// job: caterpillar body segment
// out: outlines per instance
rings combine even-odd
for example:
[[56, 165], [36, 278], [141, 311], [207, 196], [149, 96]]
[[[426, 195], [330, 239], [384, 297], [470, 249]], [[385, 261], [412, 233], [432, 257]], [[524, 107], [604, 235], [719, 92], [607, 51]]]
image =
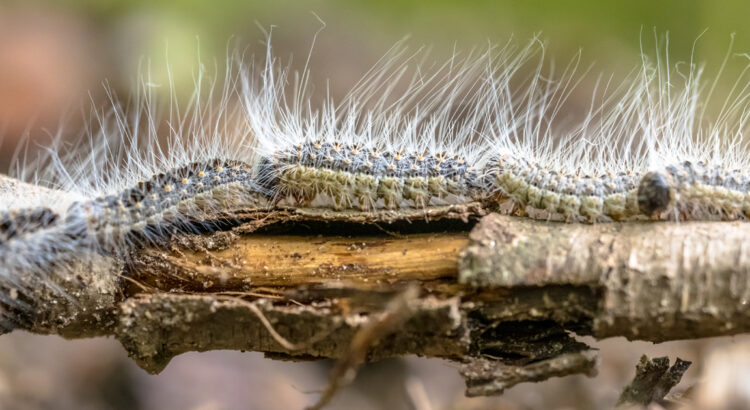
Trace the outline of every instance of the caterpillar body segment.
[[660, 170], [651, 172], [645, 175], [638, 188], [638, 199], [639, 209], [643, 214], [658, 218], [685, 220], [728, 220], [747, 219], [750, 215], [750, 179], [746, 173], [739, 169], [729, 169], [719, 165], [711, 165], [702, 161], [684, 161], [676, 164], [669, 165]]
[[560, 172], [520, 157], [503, 156], [492, 159], [484, 175], [494, 188], [510, 198], [519, 207], [529, 207], [542, 211], [546, 214], [560, 214], [568, 221], [586, 221], [591, 222], [609, 220], [621, 221], [638, 216], [640, 212], [637, 201], [638, 173], [627, 171], [597, 175]]
[[274, 168], [279, 184], [276, 190], [281, 197], [292, 196], [298, 205], [309, 206], [313, 199], [320, 195], [327, 196], [332, 202], [328, 205], [335, 209], [356, 208], [363, 210], [410, 208], [426, 208], [439, 203], [463, 203], [469, 201], [478, 194], [476, 173], [470, 169], [464, 158], [442, 154], [381, 151], [376, 148], [325, 142], [308, 142], [277, 151], [273, 156]]

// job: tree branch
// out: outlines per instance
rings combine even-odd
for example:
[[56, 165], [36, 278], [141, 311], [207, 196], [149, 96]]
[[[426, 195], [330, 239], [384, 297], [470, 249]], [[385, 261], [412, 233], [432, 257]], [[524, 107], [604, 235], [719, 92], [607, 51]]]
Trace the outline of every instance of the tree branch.
[[[350, 364], [409, 354], [443, 358], [459, 362], [470, 395], [496, 394], [517, 383], [576, 373], [595, 374], [596, 354], [571, 334], [658, 341], [747, 333], [750, 323], [746, 306], [749, 295], [750, 249], [743, 240], [750, 236], [750, 223], [617, 223], [590, 225], [562, 224], [491, 214], [477, 222], [474, 216], [483, 212], [476, 204], [461, 207], [446, 207], [427, 215], [417, 211], [405, 216], [412, 222], [394, 222], [397, 213], [334, 212], [315, 210], [227, 210], [235, 225], [216, 232], [176, 235], [164, 245], [139, 249], [123, 263], [101, 254], [79, 255], [73, 265], [74, 280], [60, 280], [75, 302], [42, 291], [26, 327], [38, 333], [58, 333], [67, 337], [116, 336], [136, 362], [149, 372], [160, 372], [174, 356], [184, 352], [226, 349], [261, 351], [273, 358], [299, 360], [350, 357]], [[408, 301], [408, 314], [400, 315], [386, 331], [369, 333], [368, 343], [354, 343], [365, 329], [376, 329], [406, 288], [414, 289]]]

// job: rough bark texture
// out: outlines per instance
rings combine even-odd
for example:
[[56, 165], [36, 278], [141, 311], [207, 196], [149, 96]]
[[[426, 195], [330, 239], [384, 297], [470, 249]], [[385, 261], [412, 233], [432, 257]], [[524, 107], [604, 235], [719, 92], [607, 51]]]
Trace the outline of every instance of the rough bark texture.
[[490, 214], [471, 233], [470, 244], [461, 256], [459, 282], [483, 288], [502, 287], [571, 285], [594, 287], [600, 297], [590, 332], [597, 337], [624, 336], [632, 339], [661, 341], [747, 332], [750, 327], [750, 248], [745, 240], [750, 236], [750, 224], [742, 222], [629, 223], [625, 224], [569, 225], [517, 220]]
[[674, 364], [670, 367], [668, 357], [662, 357], [651, 359], [644, 355], [636, 367], [636, 373], [633, 380], [623, 391], [616, 404], [617, 408], [640, 408], [654, 402], [661, 404], [667, 394], [680, 380], [691, 364], [691, 362], [677, 358]]
[[[54, 272], [15, 272], [34, 292], [29, 301], [32, 309], [19, 318], [18, 325], [36, 333], [47, 334], [58, 334], [69, 338], [91, 337], [111, 334], [117, 319], [116, 315], [118, 299], [122, 297], [122, 288], [120, 278], [124, 264], [119, 260], [93, 252], [82, 250], [79, 254], [62, 256]], [[34, 198], [45, 198], [50, 204], [71, 202], [73, 198], [67, 193], [55, 191], [24, 183], [0, 174], [0, 204], [13, 198], [32, 203]], [[45, 285], [46, 281], [42, 279], [43, 275], [50, 275], [50, 279], [56, 283], [57, 290]]]
[[[261, 351], [273, 358], [299, 360], [337, 358], [349, 364], [408, 354], [445, 358], [459, 362], [470, 395], [496, 394], [518, 383], [577, 373], [595, 374], [596, 353], [575, 339], [573, 333], [601, 338], [615, 336], [657, 341], [733, 334], [750, 331], [747, 303], [749, 296], [750, 249], [742, 240], [750, 235], [749, 223], [624, 223], [572, 225], [491, 214], [475, 222], [482, 209], [474, 204], [462, 207], [446, 207], [427, 215], [418, 211], [406, 215], [411, 222], [388, 223], [398, 219], [393, 211], [376, 214], [311, 210], [242, 211], [229, 214], [233, 223], [221, 223], [221, 230], [197, 234], [177, 234], [160, 246], [137, 250], [123, 263], [101, 255], [83, 255], [74, 267], [77, 277], [66, 289], [77, 298], [74, 302], [59, 301], [52, 307], [42, 294], [28, 328], [41, 333], [59, 333], [66, 337], [116, 336], [138, 364], [151, 373], [161, 371], [175, 355], [190, 351], [229, 349]], [[408, 303], [394, 304], [410, 288]], [[384, 314], [388, 306], [401, 306], [401, 311]], [[366, 329], [388, 329], [376, 333]]]

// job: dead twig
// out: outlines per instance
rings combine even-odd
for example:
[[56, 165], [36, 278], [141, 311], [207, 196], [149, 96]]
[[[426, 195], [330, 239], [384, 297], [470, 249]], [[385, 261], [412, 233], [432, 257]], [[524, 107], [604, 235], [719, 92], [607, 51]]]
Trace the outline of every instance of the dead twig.
[[646, 406], [653, 402], [660, 403], [673, 387], [679, 383], [683, 375], [692, 363], [678, 358], [670, 368], [668, 357], [662, 357], [650, 359], [643, 354], [639, 363], [636, 367], [636, 373], [632, 381], [623, 391], [617, 402], [616, 407], [620, 409], [637, 407], [638, 408]]
[[357, 368], [364, 362], [368, 350], [380, 340], [393, 332], [408, 319], [410, 311], [409, 302], [418, 296], [418, 287], [410, 286], [404, 291], [394, 297], [386, 306], [383, 312], [372, 316], [372, 320], [359, 329], [352, 339], [348, 352], [339, 359], [333, 368], [327, 385], [317, 403], [307, 408], [311, 410], [321, 409], [329, 403], [342, 385], [348, 384], [356, 375]]

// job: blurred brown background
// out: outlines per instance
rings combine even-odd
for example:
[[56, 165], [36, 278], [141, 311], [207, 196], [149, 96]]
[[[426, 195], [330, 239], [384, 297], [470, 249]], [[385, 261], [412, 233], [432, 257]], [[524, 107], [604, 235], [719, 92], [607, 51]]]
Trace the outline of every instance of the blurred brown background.
[[[263, 34], [256, 24], [275, 27], [273, 45], [278, 56], [294, 56], [293, 65], [300, 69], [311, 46], [312, 35], [322, 26], [312, 11], [326, 23], [312, 55], [313, 83], [323, 87], [329, 78], [333, 96], [342, 95], [392, 44], [410, 34], [410, 46], [431, 45], [434, 58], [447, 57], [453, 50], [504, 42], [511, 36], [522, 41], [541, 31], [550, 58], [567, 63], [579, 49], [583, 49], [583, 66], [596, 62], [594, 71], [623, 76], [639, 64], [640, 46], [653, 51], [654, 35], [669, 32], [671, 59], [707, 61], [709, 73], [717, 71], [729, 47], [731, 33], [736, 33], [735, 51], [750, 51], [750, 3], [739, 1], [626, 1], [470, 1], [414, 0], [270, 1], [138, 0], [126, 1], [62, 0], [45, 2], [0, 0], [0, 170], [6, 171], [14, 148], [25, 135], [35, 144], [44, 145], [62, 125], [71, 130], [80, 127], [90, 107], [106, 104], [103, 84], [106, 80], [122, 99], [133, 93], [137, 71], [147, 64], [156, 83], [167, 83], [167, 60], [178, 95], [191, 92], [197, 60], [221, 62], [232, 48], [262, 51]], [[113, 339], [67, 341], [17, 332], [0, 338], [0, 408], [127, 409], [173, 409], [298, 408], [311, 403], [325, 384], [329, 363], [288, 363], [266, 360], [254, 353], [226, 352], [187, 354], [175, 359], [160, 376], [150, 376], [136, 367]], [[594, 379], [577, 376], [514, 388], [501, 398], [463, 399], [463, 383], [450, 363], [414, 358], [382, 362], [366, 367], [353, 385], [335, 399], [332, 408], [432, 408], [489, 409], [598, 408], [611, 406], [633, 373], [640, 353], [677, 355], [696, 362], [678, 388], [684, 389], [702, 378], [707, 356], [730, 346], [743, 346], [741, 338], [669, 343], [656, 346], [614, 339], [600, 343], [602, 358], [601, 375]], [[728, 74], [719, 89], [731, 87], [731, 77], [747, 63], [746, 57], [730, 53]]]
[[[198, 60], [209, 65], [225, 60], [228, 49], [262, 51], [263, 34], [257, 26], [274, 27], [273, 44], [278, 57], [294, 56], [292, 65], [300, 69], [310, 49], [313, 34], [322, 26], [313, 11], [327, 24], [312, 55], [313, 83], [322, 88], [328, 79], [334, 96], [343, 94], [391, 45], [408, 35], [411, 47], [430, 46], [434, 60], [449, 56], [453, 51], [507, 41], [511, 36], [522, 42], [539, 32], [547, 43], [549, 59], [565, 64], [582, 48], [582, 68], [595, 63], [593, 73], [613, 73], [620, 78], [638, 65], [641, 44], [647, 52], [654, 52], [654, 31], [663, 38], [668, 31], [672, 61], [694, 59], [708, 62], [709, 71], [718, 68], [727, 52], [731, 33], [736, 33], [735, 50], [750, 51], [750, 31], [745, 20], [750, 11], [750, 3], [739, 1], [706, 2], [696, 1], [654, 1], [602, 2], [594, 0], [562, 2], [552, 0], [459, 2], [422, 0], [262, 1], [142, 0], [122, 1], [92, 0], [18, 1], [0, 0], [0, 133], [4, 142], [0, 147], [0, 170], [7, 170], [10, 154], [22, 136], [28, 134], [31, 141], [43, 145], [62, 124], [73, 135], [91, 106], [106, 106], [103, 84], [105, 80], [122, 99], [133, 93], [137, 73], [148, 67], [156, 84], [167, 84], [167, 66], [179, 94], [191, 91]], [[741, 70], [747, 58], [732, 54], [729, 73]]]

